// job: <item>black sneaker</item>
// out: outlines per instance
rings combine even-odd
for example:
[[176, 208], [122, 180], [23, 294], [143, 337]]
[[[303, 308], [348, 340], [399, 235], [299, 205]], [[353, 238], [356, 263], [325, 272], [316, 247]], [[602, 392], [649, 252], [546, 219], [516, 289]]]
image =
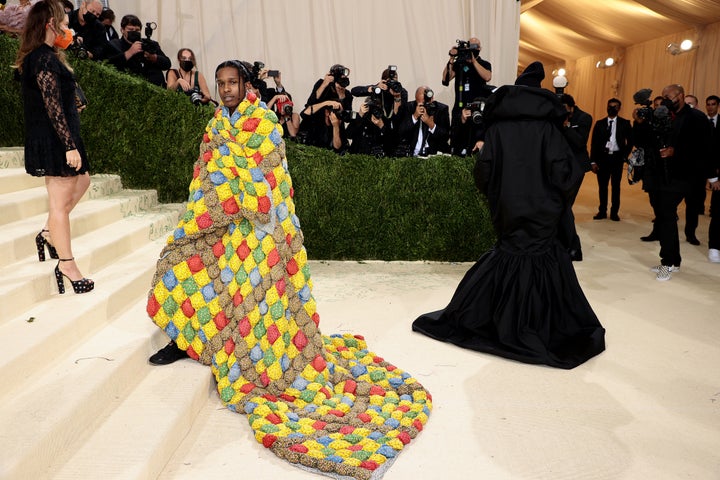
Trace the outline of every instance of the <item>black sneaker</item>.
[[179, 348], [174, 341], [170, 341], [167, 345], [151, 356], [148, 361], [154, 365], [165, 365], [173, 363], [178, 360], [185, 358], [188, 358], [187, 352]]

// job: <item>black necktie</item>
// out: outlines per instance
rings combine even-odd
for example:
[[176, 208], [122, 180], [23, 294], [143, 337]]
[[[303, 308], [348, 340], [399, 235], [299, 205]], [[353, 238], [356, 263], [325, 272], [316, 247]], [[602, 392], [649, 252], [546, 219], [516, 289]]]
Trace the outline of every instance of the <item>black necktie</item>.
[[611, 136], [612, 132], [613, 119], [609, 119], [607, 130], [608, 131], [608, 135]]

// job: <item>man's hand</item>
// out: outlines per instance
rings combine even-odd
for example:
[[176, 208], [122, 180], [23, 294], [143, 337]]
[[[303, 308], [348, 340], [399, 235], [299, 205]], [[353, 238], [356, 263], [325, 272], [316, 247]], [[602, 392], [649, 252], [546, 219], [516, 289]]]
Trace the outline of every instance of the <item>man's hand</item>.
[[674, 156], [674, 147], [666, 147], [661, 149], [660, 149], [659, 153], [661, 158], [666, 158]]
[[128, 60], [135, 55], [142, 52], [142, 43], [139, 41], [133, 43], [130, 47], [125, 53], [126, 60]]
[[591, 171], [596, 174], [598, 173], [599, 169], [598, 165], [594, 162], [592, 162], [590, 168], [591, 166]]
[[470, 118], [472, 111], [469, 109], [462, 109], [461, 112], [461, 123], [466, 123], [467, 119]]
[[708, 179], [706, 186], [708, 190], [716, 191], [720, 191], [720, 180], [715, 180], [717, 181], [712, 182]]

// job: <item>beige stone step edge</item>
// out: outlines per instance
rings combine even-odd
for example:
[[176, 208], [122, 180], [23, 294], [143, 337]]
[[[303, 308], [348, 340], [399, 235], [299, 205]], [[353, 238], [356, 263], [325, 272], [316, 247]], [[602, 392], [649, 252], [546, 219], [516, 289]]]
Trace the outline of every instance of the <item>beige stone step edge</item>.
[[0, 147], [0, 168], [24, 168], [24, 147]]
[[[7, 193], [0, 195], [0, 209], [3, 213], [0, 217], [0, 226], [6, 225], [13, 222], [21, 220], [25, 218], [37, 215], [47, 213], [48, 209], [46, 188], [44, 186]], [[81, 202], [90, 199], [101, 198], [121, 191], [123, 187], [119, 176], [113, 175], [99, 175], [91, 177], [91, 183], [87, 193], [82, 197]]]
[[6, 169], [0, 168], [0, 194], [3, 194], [31, 188], [44, 187], [45, 183], [43, 177], [35, 177], [27, 174], [24, 169], [14, 168], [10, 168]]
[[[154, 478], [186, 435], [197, 413], [207, 400], [212, 389], [211, 375], [205, 367], [188, 360], [162, 368], [149, 365], [146, 357], [167, 339], [150, 321], [144, 312], [145, 300], [137, 298], [130, 309], [72, 350], [57, 356], [44, 373], [37, 374], [30, 387], [6, 402], [0, 417], [3, 421], [6, 437], [0, 437], [0, 445], [4, 452], [0, 474], [4, 478], [37, 478], [109, 478], [111, 471], [123, 471], [116, 478]], [[143, 464], [148, 466], [141, 469], [152, 474], [127, 475], [126, 469], [136, 470]], [[60, 474], [64, 467], [70, 468], [70, 473]], [[77, 460], [68, 463], [68, 459], [77, 456]]]
[[26, 383], [33, 383], [37, 375], [44, 371], [53, 360], [59, 358], [68, 350], [76, 347], [95, 331], [103, 327], [114, 317], [120, 315], [135, 303], [146, 300], [159, 251], [163, 243], [158, 240], [136, 250], [133, 254], [118, 258], [117, 262], [100, 271], [94, 273], [93, 278], [97, 285], [93, 291], [79, 295], [69, 292], [64, 295], [54, 295], [31, 305], [25, 313], [13, 317], [0, 326], [0, 338], [3, 338], [4, 352], [0, 359], [0, 375], [5, 385], [0, 391], [0, 402], [4, 402], [26, 388]]
[[[178, 209], [168, 211], [150, 212], [126, 218], [95, 230], [74, 239], [73, 244], [74, 255], [80, 269], [90, 278], [94, 278], [97, 272], [112, 264], [119, 258], [129, 254], [149, 241], [153, 232], [167, 231], [169, 226], [177, 223]], [[37, 258], [29, 257], [27, 262], [19, 262], [0, 268], [0, 326], [8, 319], [22, 314], [35, 304], [57, 293], [57, 285], [54, 274], [55, 261], [37, 262]], [[65, 280], [66, 295], [73, 294], [70, 282]]]
[[[126, 216], [139, 214], [145, 210], [156, 208], [157, 204], [156, 191], [135, 191], [123, 190], [112, 195], [79, 203], [70, 215], [72, 235], [76, 238], [115, 221], [120, 220]], [[47, 213], [43, 213], [22, 219], [3, 226], [4, 235], [0, 239], [0, 266], [5, 266], [19, 261], [26, 262], [28, 256], [38, 261], [35, 240], [37, 234], [47, 220]], [[46, 250], [46, 261], [51, 261]]]

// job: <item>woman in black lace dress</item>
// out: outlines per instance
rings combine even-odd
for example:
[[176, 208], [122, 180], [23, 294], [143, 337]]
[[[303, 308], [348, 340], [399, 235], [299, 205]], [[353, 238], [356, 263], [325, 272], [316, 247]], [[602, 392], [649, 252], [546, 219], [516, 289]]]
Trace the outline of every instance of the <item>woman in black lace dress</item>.
[[46, 246], [51, 257], [60, 259], [55, 271], [60, 293], [64, 293], [64, 276], [69, 279], [76, 293], [89, 292], [94, 286], [92, 280], [84, 278], [74, 260], [71, 247], [69, 214], [86, 191], [89, 185], [88, 162], [83, 143], [80, 137], [80, 122], [76, 100], [76, 83], [71, 69], [67, 63], [63, 51], [72, 40], [72, 33], [67, 27], [68, 19], [60, 3], [55, 0], [43, 0], [34, 5], [28, 15], [15, 65], [21, 74], [25, 119], [25, 165], [27, 173], [34, 176], [44, 176], [49, 200], [49, 210], [47, 224], [36, 238], [39, 260], [44, 261]]

